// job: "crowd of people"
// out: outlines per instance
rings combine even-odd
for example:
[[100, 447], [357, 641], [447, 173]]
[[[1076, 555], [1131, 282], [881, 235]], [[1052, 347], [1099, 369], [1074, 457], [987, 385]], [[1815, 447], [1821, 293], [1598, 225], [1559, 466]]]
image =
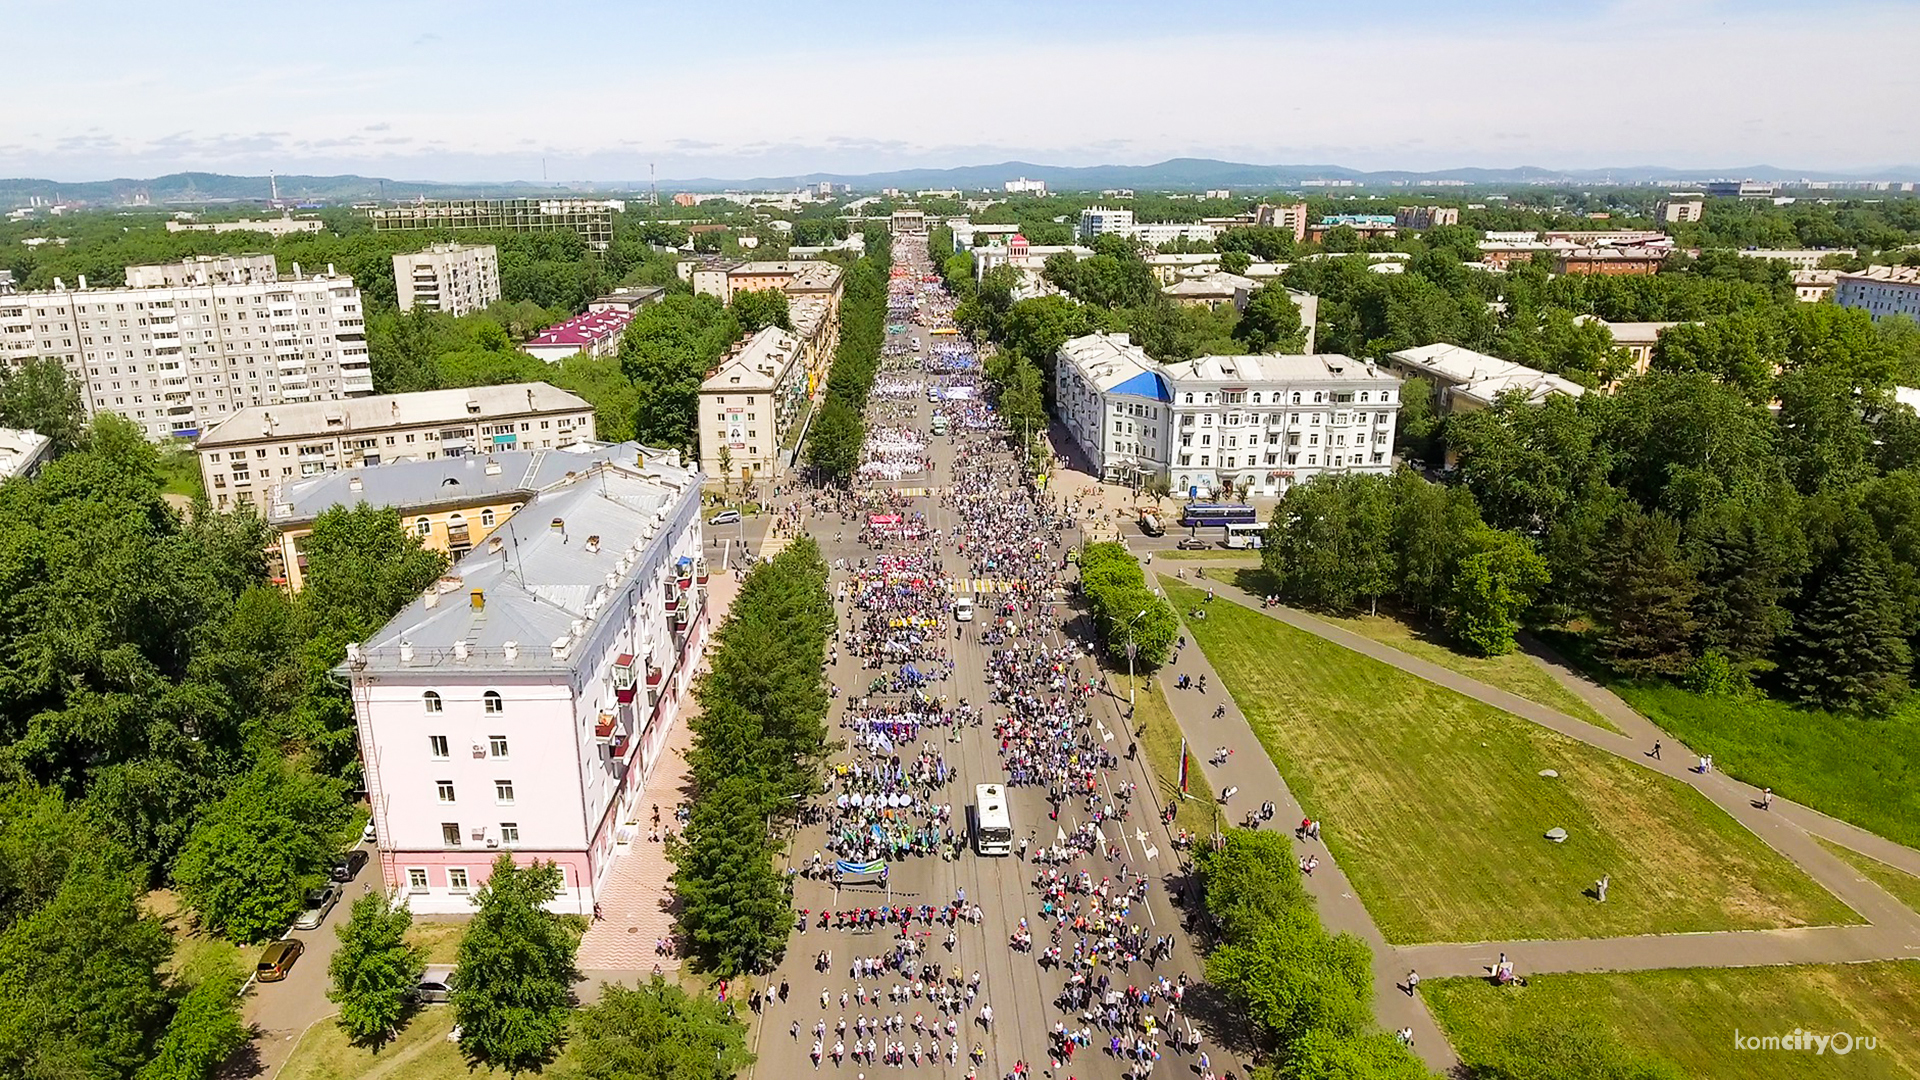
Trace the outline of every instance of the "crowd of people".
[[[1165, 1053], [1200, 1054], [1199, 1034], [1180, 1014], [1189, 977], [1163, 967], [1174, 953], [1175, 938], [1149, 917], [1154, 879], [1132, 861], [1141, 853], [1127, 843], [1137, 788], [1123, 776], [1115, 735], [1093, 718], [1100, 685], [1089, 642], [1071, 635], [1061, 589], [1080, 510], [1077, 500], [1050, 497], [1028, 480], [1024, 454], [978, 389], [980, 359], [968, 342], [942, 335], [881, 378], [868, 407], [869, 434], [855, 488], [805, 495], [816, 533], [837, 515], [836, 543], [858, 538], [873, 555], [834, 561], [834, 594], [842, 625], [829, 655], [830, 669], [854, 662], [866, 687], [835, 698], [841, 741], [824, 790], [802, 819], [823, 826], [821, 848], [801, 861], [803, 877], [832, 880], [832, 899], [798, 911], [821, 984], [817, 1019], [806, 1001], [789, 1034], [814, 1065], [948, 1069], [976, 1080], [984, 1068], [1014, 1079], [1032, 1075], [1029, 1053], [1065, 1070], [1078, 1053], [1106, 1054], [1134, 1078], [1151, 1074]], [[947, 792], [957, 782], [1045, 790], [1048, 819], [1018, 838], [1014, 857], [1024, 869], [1004, 878], [992, 913], [958, 885], [942, 904], [919, 904], [887, 864], [930, 855], [962, 861], [970, 832], [964, 801]], [[1046, 1042], [1011, 1051], [996, 1031], [986, 968], [1002, 970], [1008, 955], [1033, 966], [1057, 1012]], [[899, 237], [889, 295], [889, 319], [919, 334], [951, 323], [952, 299], [921, 270], [925, 241]], [[925, 413], [943, 416], [953, 457], [952, 481], [923, 494], [888, 486], [907, 476], [935, 471]], [[978, 657], [987, 700], [953, 699], [938, 686], [961, 657]], [[916, 889], [928, 874], [955, 875], [938, 864], [912, 874]], [[968, 621], [953, 619], [955, 602], [972, 603]], [[807, 895], [826, 897], [827, 884], [815, 881]]]

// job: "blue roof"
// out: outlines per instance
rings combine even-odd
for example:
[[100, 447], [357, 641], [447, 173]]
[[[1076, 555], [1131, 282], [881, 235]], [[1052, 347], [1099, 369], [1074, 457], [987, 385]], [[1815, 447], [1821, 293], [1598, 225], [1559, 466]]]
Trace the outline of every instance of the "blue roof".
[[1161, 402], [1171, 402], [1171, 395], [1163, 377], [1158, 372], [1143, 372], [1113, 387], [1110, 393], [1144, 397]]

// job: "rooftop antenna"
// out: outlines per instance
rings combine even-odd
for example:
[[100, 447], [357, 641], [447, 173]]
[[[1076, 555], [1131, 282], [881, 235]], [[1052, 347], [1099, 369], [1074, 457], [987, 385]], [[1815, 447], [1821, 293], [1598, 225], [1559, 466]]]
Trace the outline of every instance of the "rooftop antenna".
[[543, 183], [548, 181], [547, 164], [546, 158], [543, 155], [542, 162], [542, 175]]
[[277, 190], [277, 177], [274, 172], [270, 170], [270, 182], [271, 204], [274, 208], [278, 208], [280, 201]]
[[657, 182], [657, 173], [654, 164], [650, 162], [649, 168], [650, 172], [650, 187], [651, 191], [650, 202], [652, 206], [659, 206]]

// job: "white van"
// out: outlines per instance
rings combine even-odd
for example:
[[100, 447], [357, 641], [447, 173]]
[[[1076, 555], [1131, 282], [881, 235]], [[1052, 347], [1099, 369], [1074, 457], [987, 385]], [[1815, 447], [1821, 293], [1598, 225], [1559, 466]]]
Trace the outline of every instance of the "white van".
[[953, 608], [954, 619], [958, 622], [969, 622], [974, 620], [974, 606], [971, 599], [962, 597], [954, 601]]

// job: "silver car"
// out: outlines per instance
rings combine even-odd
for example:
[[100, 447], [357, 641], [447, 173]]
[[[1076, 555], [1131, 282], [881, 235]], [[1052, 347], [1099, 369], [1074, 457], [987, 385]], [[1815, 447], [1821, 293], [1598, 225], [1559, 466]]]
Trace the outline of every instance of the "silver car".
[[415, 1000], [423, 1004], [436, 1004], [448, 1002], [451, 989], [451, 982], [454, 966], [450, 965], [429, 965], [424, 970], [415, 992]]
[[306, 908], [294, 923], [294, 928], [304, 930], [318, 929], [339, 899], [340, 893], [337, 887], [331, 884], [311, 891], [306, 896]]

